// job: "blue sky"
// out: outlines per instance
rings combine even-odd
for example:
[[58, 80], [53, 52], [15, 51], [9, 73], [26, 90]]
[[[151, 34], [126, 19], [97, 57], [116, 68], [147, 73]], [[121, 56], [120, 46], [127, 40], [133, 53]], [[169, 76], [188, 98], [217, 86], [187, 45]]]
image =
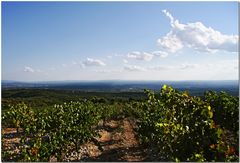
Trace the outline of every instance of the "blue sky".
[[34, 81], [63, 80], [107, 80], [111, 79], [134, 80], [238, 80], [238, 6], [237, 2], [2, 2], [2, 80]]

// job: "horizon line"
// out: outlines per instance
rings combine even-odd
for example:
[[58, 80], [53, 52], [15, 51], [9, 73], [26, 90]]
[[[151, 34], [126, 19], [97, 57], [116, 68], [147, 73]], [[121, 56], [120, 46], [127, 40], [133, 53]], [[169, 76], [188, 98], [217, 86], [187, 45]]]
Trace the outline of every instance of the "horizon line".
[[239, 81], [239, 79], [224, 79], [226, 80], [222, 79], [201, 79], [195, 80], [197, 79], [189, 80], [138, 80], [140, 79], [136, 80], [120, 79], [110, 79], [94, 80], [31, 80], [27, 81], [19, 80], [9, 80], [1, 79], [1, 82], [5, 81], [14, 82], [94, 82], [111, 81], [130, 81], [131, 83], [131, 81], [135, 82], [133, 81], [140, 82], [138, 81], [148, 82], [152, 82], [165, 81], [170, 82], [168, 81], [175, 82], [173, 81], [177, 82], [192, 81]]

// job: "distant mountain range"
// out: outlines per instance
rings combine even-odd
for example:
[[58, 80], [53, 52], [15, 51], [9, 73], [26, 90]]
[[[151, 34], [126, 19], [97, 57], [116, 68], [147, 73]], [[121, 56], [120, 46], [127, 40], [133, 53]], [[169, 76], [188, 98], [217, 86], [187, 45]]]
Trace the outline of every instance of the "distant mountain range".
[[7, 80], [2, 80], [2, 89], [16, 89], [23, 88], [28, 89], [26, 88], [41, 89], [65, 89], [72, 90], [95, 91], [112, 91], [131, 92], [142, 91], [145, 89], [160, 90], [164, 83], [165, 84], [169, 85], [175, 88], [181, 90], [187, 90], [193, 94], [201, 94], [205, 91], [208, 90], [221, 91], [225, 91], [231, 94], [235, 95], [239, 95], [239, 85], [238, 80], [227, 80], [219, 81], [221, 80], [211, 81], [142, 81], [112, 80], [88, 81], [45, 81], [27, 82]]

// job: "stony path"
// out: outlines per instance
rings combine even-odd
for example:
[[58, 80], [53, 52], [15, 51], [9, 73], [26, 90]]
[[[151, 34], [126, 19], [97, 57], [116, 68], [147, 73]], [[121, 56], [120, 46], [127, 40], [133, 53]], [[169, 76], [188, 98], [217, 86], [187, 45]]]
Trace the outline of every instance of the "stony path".
[[[144, 149], [140, 146], [138, 141], [135, 136], [133, 129], [133, 125], [129, 118], [118, 120], [111, 120], [105, 123], [99, 130], [100, 137], [96, 140], [101, 144], [102, 150], [98, 149], [98, 147], [92, 142], [86, 143], [81, 146], [79, 152], [73, 151], [67, 154], [66, 155], [63, 161], [92, 161], [90, 162], [99, 161], [139, 161], [144, 161], [146, 157], [145, 154]], [[4, 136], [3, 143], [3, 148], [10, 150], [15, 153], [20, 152], [16, 150], [20, 139], [18, 134], [16, 137], [16, 129], [12, 128], [13, 129], [4, 129], [2, 132], [3, 135], [9, 135], [9, 137]], [[53, 156], [50, 161], [54, 162], [57, 161]]]
[[119, 121], [112, 120], [105, 124], [105, 126], [100, 132], [101, 137], [97, 140], [102, 144], [103, 151], [98, 150], [92, 143], [92, 147], [88, 147], [89, 156], [83, 161], [137, 161], [144, 161], [145, 158], [144, 155], [143, 149], [140, 147], [138, 142], [134, 134], [133, 127], [128, 119], [124, 119]]

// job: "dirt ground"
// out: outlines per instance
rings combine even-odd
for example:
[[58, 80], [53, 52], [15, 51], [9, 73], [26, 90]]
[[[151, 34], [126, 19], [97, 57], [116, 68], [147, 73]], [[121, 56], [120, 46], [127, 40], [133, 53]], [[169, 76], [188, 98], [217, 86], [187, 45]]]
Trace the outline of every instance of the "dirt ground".
[[[105, 162], [105, 161], [109, 162], [114, 161], [114, 162], [143, 161], [160, 161], [155, 159], [154, 152], [148, 149], [151, 149], [145, 146], [145, 147], [141, 146], [135, 134], [134, 129], [135, 124], [132, 120], [128, 118], [123, 118], [125, 119], [115, 120], [113, 119], [106, 122], [98, 127], [98, 131], [100, 135], [96, 140], [100, 145], [103, 149], [99, 149], [95, 144], [97, 143], [89, 142], [81, 145], [79, 151], [71, 151], [65, 154], [63, 161], [78, 161]], [[15, 128], [6, 128], [2, 130], [2, 151], [8, 151], [16, 154], [20, 152], [19, 147], [20, 135], [17, 133]], [[50, 162], [54, 162], [57, 161], [54, 156], [50, 158]], [[1, 160], [4, 161], [13, 161], [11, 157], [7, 160]]]
[[[89, 151], [90, 153], [89, 157], [85, 160], [88, 161], [144, 161], [145, 157], [145, 155], [144, 151], [140, 146], [138, 141], [136, 138], [134, 133], [132, 123], [131, 125], [130, 120], [125, 118], [126, 119], [124, 119], [120, 121], [112, 120], [105, 124], [103, 128], [100, 132], [101, 137], [97, 140], [102, 144], [103, 150], [104, 151], [93, 152], [95, 151]], [[97, 148], [93, 148], [91, 149], [95, 149]]]

